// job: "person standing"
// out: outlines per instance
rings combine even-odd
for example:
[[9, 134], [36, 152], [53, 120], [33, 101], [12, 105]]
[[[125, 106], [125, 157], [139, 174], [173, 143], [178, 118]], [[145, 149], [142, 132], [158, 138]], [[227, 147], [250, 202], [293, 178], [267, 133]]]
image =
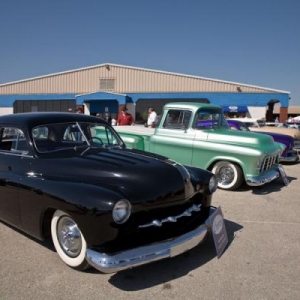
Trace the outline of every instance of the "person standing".
[[154, 108], [150, 107], [148, 110], [148, 115], [147, 126], [151, 128], [155, 128], [157, 124], [158, 120], [158, 118], [157, 113], [156, 113]]
[[131, 114], [129, 113], [128, 112], [126, 107], [124, 107], [118, 117], [117, 124], [118, 126], [129, 125], [134, 125], [134, 120]]
[[104, 120], [110, 124], [111, 126], [111, 123], [112, 119], [110, 114], [109, 113], [105, 113], [104, 118]]
[[78, 107], [76, 111], [77, 114], [83, 114], [83, 111], [81, 107]]
[[116, 114], [112, 113], [114, 114], [111, 114], [111, 124], [112, 126], [116, 126], [117, 124], [117, 119]]

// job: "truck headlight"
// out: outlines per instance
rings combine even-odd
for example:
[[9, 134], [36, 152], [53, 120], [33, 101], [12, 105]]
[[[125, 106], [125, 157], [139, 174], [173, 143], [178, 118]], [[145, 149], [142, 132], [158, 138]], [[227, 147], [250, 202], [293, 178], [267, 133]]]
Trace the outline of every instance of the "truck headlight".
[[117, 224], [121, 224], [127, 221], [131, 214], [131, 205], [128, 200], [124, 199], [123, 199], [121, 200], [120, 200], [115, 204], [113, 209], [112, 214], [114, 220]]
[[218, 186], [218, 184], [217, 179], [215, 175], [214, 175], [210, 178], [209, 183], [209, 189], [211, 193], [214, 193], [216, 190]]

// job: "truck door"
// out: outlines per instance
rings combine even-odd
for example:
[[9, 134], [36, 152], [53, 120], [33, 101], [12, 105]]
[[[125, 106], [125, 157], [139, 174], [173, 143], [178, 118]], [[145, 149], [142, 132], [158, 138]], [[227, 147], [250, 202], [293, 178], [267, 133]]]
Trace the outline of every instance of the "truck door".
[[192, 113], [190, 110], [180, 109], [172, 109], [167, 112], [162, 125], [157, 129], [155, 134], [151, 136], [150, 148], [150, 152], [157, 153], [168, 157], [180, 163], [184, 164], [191, 165], [192, 161], [192, 155], [195, 131], [188, 130], [191, 122]]

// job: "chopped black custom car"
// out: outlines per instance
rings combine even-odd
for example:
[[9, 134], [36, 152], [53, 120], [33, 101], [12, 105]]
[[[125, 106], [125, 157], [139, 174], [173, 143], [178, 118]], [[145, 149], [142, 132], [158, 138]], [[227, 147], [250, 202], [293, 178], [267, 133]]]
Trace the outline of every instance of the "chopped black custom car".
[[40, 240], [52, 237], [54, 246], [61, 259], [69, 266], [78, 270], [83, 270], [91, 266], [104, 273], [112, 273], [183, 253], [201, 243], [210, 230], [210, 219], [216, 209], [211, 206], [212, 196], [217, 187], [216, 178], [211, 172], [193, 167], [184, 166], [162, 156], [137, 150], [127, 150], [122, 140], [113, 128], [102, 119], [86, 115], [69, 113], [40, 112], [13, 114], [0, 117], [0, 220], [13, 226]]

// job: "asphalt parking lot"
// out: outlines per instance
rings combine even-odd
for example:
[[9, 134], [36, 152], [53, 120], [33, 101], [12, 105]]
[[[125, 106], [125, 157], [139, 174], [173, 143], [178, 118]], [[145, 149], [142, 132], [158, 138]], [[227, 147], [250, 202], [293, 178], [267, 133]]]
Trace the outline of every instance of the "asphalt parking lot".
[[54, 251], [51, 243], [40, 243], [0, 222], [0, 300], [9, 299], [88, 299], [237, 299], [283, 299], [296, 300], [300, 299], [300, 184], [300, 163], [296, 165], [283, 165], [290, 183], [287, 187], [280, 178], [262, 187], [252, 188], [246, 187], [234, 192], [218, 190], [214, 197], [214, 205], [222, 207], [229, 240], [229, 245], [221, 257], [217, 258], [212, 238], [210, 238], [194, 249], [180, 256], [115, 274], [102, 274], [92, 268], [87, 272], [74, 271], [65, 265]]

